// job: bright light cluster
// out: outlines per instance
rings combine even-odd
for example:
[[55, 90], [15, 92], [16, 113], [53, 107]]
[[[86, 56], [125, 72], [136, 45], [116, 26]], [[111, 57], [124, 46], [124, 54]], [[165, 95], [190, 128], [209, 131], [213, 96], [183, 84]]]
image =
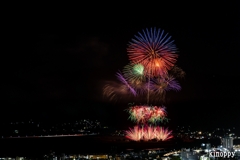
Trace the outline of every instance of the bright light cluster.
[[130, 115], [130, 119], [135, 122], [138, 123], [154, 123], [161, 122], [166, 119], [167, 114], [165, 110], [165, 107], [151, 106], [132, 106], [134, 107], [130, 107], [128, 111], [129, 111]]
[[162, 127], [156, 127], [146, 126], [144, 127], [134, 126], [134, 128], [130, 128], [129, 131], [126, 131], [126, 138], [127, 138], [134, 141], [138, 141], [142, 140], [147, 141], [154, 140], [161, 141], [165, 141], [170, 139], [174, 136], [172, 136], [172, 131], [167, 130], [169, 129], [165, 129]]

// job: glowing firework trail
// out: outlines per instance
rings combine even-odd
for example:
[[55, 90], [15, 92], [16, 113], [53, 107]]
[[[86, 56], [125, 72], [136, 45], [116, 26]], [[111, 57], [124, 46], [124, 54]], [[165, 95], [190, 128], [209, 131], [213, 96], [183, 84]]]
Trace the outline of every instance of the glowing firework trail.
[[155, 134], [156, 132], [155, 137], [158, 141], [162, 141], [160, 140], [164, 141], [168, 140], [172, 138], [173, 138], [172, 133], [172, 131], [167, 130], [169, 129], [165, 129], [162, 127], [158, 127], [160, 126], [154, 128], [154, 132]]
[[172, 131], [167, 130], [169, 129], [165, 129], [162, 127], [155, 127], [147, 126], [143, 127], [135, 126], [134, 127], [132, 130], [130, 127], [129, 131], [126, 131], [126, 138], [127, 138], [134, 141], [138, 141], [143, 140], [147, 141], [154, 140], [154, 139], [158, 141], [165, 141], [170, 139], [173, 138], [172, 133]]
[[140, 141], [143, 137], [144, 131], [143, 133], [143, 129], [138, 127], [139, 126], [135, 126], [132, 130], [130, 127], [129, 131], [126, 131], [126, 138], [136, 141]]
[[122, 74], [118, 73], [117, 72], [117, 76], [120, 81], [126, 86], [127, 86], [127, 87], [134, 96], [138, 95], [137, 94], [135, 90], [131, 87], [127, 81], [123, 76]]
[[135, 36], [135, 39], [132, 39], [127, 50], [128, 51], [129, 59], [134, 63], [138, 63], [142, 64], [145, 68], [145, 74], [148, 76], [150, 73], [150, 76], [157, 76], [166, 74], [168, 70], [170, 70], [174, 65], [178, 56], [174, 53], [177, 51], [176, 46], [172, 43], [175, 41], [171, 40], [170, 41], [171, 37], [164, 33], [164, 30], [163, 30], [158, 29], [157, 31], [155, 27], [154, 29], [150, 28], [152, 29], [147, 29], [142, 31], [142, 33], [137, 33], [139, 34]]
[[146, 126], [145, 128], [144, 126], [143, 140], [148, 141], [154, 139], [156, 137], [156, 133], [154, 133], [155, 129], [152, 127], [150, 127]]
[[107, 86], [106, 84], [103, 88], [103, 95], [106, 96], [111, 100], [113, 100], [115, 97], [115, 91], [113, 86], [107, 84]]
[[127, 96], [128, 99], [131, 99], [135, 97], [134, 95], [125, 84], [113, 82], [108, 82], [108, 84], [103, 87], [103, 95], [104, 97], [108, 97], [108, 99], [113, 100], [118, 100], [124, 98], [125, 100]]

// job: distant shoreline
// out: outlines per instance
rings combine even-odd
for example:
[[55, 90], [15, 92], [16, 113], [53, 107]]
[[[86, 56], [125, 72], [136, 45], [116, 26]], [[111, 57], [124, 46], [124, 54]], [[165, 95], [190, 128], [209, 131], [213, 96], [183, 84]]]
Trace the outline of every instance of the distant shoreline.
[[[57, 154], [63, 154], [61, 153], [70, 154], [95, 154], [100, 153], [109, 154], [113, 152], [118, 153], [131, 149], [132, 150], [143, 150], [156, 148], [167, 149], [175, 149], [195, 147], [200, 147], [200, 143], [206, 142], [201, 140], [192, 142], [186, 142], [174, 140], [165, 141], [161, 142], [153, 141], [144, 142], [146, 141], [136, 142], [127, 140], [125, 137], [117, 136], [90, 135], [88, 136], [73, 136], [69, 135], [69, 136], [48, 137], [20, 138], [8, 138], [0, 139], [0, 144], [3, 146], [1, 151], [0, 156], [4, 156], [8, 155], [19, 156], [40, 155], [49, 154], [50, 151], [54, 151]], [[220, 140], [212, 141], [212, 144], [220, 144]]]

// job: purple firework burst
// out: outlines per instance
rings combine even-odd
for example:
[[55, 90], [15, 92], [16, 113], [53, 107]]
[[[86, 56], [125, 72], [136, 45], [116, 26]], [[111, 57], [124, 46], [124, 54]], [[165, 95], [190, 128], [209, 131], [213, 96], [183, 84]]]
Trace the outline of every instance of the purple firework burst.
[[151, 80], [150, 85], [150, 89], [160, 94], [164, 94], [167, 91], [172, 90], [177, 91], [181, 90], [181, 87], [177, 81], [171, 76], [167, 76], [166, 78], [155, 78]]
[[181, 89], [181, 88], [180, 84], [176, 81], [174, 77], [170, 76], [169, 75], [166, 79], [167, 86], [166, 90], [168, 91], [169, 90], [180, 91]]

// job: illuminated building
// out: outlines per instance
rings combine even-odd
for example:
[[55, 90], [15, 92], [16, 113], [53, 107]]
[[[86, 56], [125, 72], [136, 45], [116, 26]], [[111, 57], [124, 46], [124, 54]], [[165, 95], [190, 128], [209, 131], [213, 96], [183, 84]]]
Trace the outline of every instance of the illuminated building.
[[227, 149], [229, 150], [233, 150], [233, 139], [235, 138], [227, 136], [223, 138], [222, 139], [222, 146]]
[[206, 144], [206, 149], [209, 149], [207, 150], [211, 149], [211, 144], [209, 143]]
[[180, 156], [181, 160], [199, 160], [201, 156], [202, 155], [194, 151], [186, 150], [181, 150], [181, 155]]

